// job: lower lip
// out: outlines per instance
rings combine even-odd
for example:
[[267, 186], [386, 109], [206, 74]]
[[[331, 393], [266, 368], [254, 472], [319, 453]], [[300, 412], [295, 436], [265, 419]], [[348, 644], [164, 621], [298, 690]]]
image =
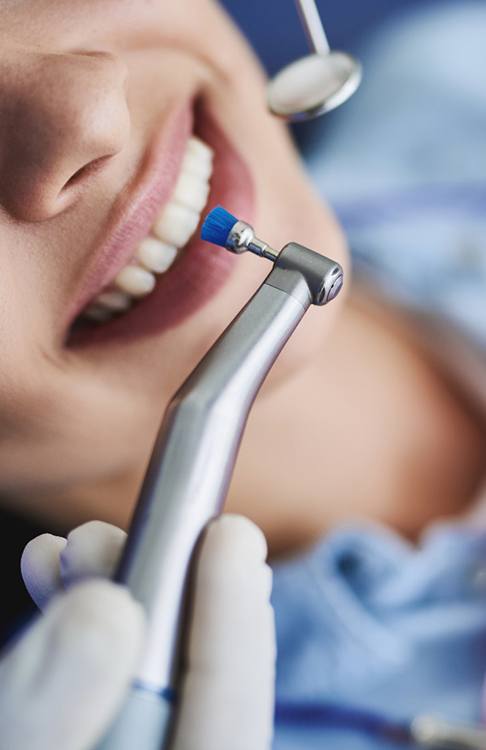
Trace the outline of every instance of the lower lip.
[[[227, 282], [234, 268], [237, 257], [224, 249], [209, 245], [198, 238], [199, 227], [195, 238], [188, 244], [170, 270], [158, 277], [155, 289], [150, 295], [138, 302], [126, 313], [103, 324], [76, 328], [71, 331], [68, 342], [68, 347], [87, 347], [113, 341], [128, 341], [149, 335], [159, 334], [182, 323], [210, 300]], [[205, 210], [209, 210], [221, 203], [233, 214], [251, 222], [254, 209], [254, 189], [250, 171], [221, 129], [207, 113], [201, 112], [197, 119], [196, 134], [214, 150], [214, 166], [209, 200]]]

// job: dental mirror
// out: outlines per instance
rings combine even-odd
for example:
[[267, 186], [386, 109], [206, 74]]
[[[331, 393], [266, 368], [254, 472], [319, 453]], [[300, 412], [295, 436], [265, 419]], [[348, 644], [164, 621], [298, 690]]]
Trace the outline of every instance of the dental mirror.
[[269, 83], [267, 93], [268, 106], [272, 113], [289, 121], [293, 122], [311, 119], [330, 111], [345, 102], [357, 89], [361, 81], [362, 71], [360, 63], [349, 54], [337, 51], [331, 51], [315, 0], [296, 0], [298, 11], [313, 53], [290, 64], [281, 70]]

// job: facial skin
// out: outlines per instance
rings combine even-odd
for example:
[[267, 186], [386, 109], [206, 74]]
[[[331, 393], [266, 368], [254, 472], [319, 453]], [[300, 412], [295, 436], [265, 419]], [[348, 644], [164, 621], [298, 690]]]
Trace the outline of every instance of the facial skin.
[[[3, 260], [0, 282], [0, 496], [10, 505], [71, 522], [95, 516], [124, 522], [129, 515], [165, 405], [176, 388], [269, 271], [264, 261], [244, 256], [224, 286], [208, 302], [181, 323], [160, 334], [78, 350], [65, 345], [63, 325], [81, 276], [97, 247], [101, 233], [118, 201], [136, 178], [150, 143], [174, 112], [198, 96], [247, 165], [253, 181], [254, 216], [248, 217], [258, 228], [258, 234], [278, 247], [293, 238], [346, 264], [345, 244], [334, 220], [309, 188], [284, 127], [269, 115], [265, 106], [263, 75], [248, 48], [216, 3], [205, 0], [89, 0], [9, 0], [1, 3], [0, 84], [0, 232]], [[343, 304], [339, 299], [325, 310], [311, 311], [271, 375], [266, 393], [283, 383], [320, 350]]]
[[[0, 2], [0, 233], [3, 261], [0, 277], [0, 493], [3, 502], [63, 529], [95, 517], [127, 525], [163, 411], [174, 391], [268, 273], [269, 264], [248, 254], [238, 259], [231, 275], [211, 298], [163, 332], [79, 348], [65, 343], [67, 320], [84, 278], [121, 203], [129, 202], [155, 139], [194, 101], [196, 133], [201, 105], [244, 162], [230, 180], [231, 200], [225, 207], [236, 212], [243, 193], [257, 233], [277, 248], [294, 239], [348, 266], [345, 242], [331, 214], [311, 190], [284, 126], [266, 112], [264, 77], [248, 47], [216, 3], [205, 0], [11, 0]], [[327, 307], [311, 309], [279, 359], [253, 407], [226, 507], [249, 516], [263, 528], [273, 554], [310, 544], [332, 526], [359, 517], [378, 519], [414, 539], [433, 517], [462, 513], [483, 475], [484, 428], [416, 342], [414, 329], [396, 313], [372, 302], [342, 295]], [[175, 301], [196, 299], [194, 283], [183, 283]], [[227, 170], [226, 157], [215, 160], [214, 185]], [[206, 280], [203, 263], [198, 280]]]

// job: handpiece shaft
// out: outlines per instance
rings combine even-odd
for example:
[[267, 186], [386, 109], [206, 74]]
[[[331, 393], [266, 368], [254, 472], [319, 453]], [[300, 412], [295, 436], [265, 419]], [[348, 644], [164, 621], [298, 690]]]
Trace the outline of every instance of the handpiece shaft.
[[[116, 579], [127, 586], [146, 611], [147, 627], [143, 653], [133, 686], [122, 709], [98, 750], [164, 750], [169, 742], [174, 711], [172, 703], [178, 684], [187, 588], [198, 543], [208, 522], [222, 510], [248, 414], [260, 387], [278, 355], [311, 304], [323, 305], [332, 300], [342, 287], [343, 273], [339, 264], [296, 243], [289, 243], [276, 255], [273, 269], [256, 293], [209, 351], [172, 399], [165, 414], [149, 465]], [[255, 238], [251, 226], [238, 222], [247, 239], [237, 231], [227, 246], [234, 240], [234, 252], [249, 250], [251, 242], [258, 242], [257, 253], [273, 258], [273, 250]]]
[[287, 274], [283, 283], [275, 268], [253, 297], [214, 345], [172, 399], [165, 414], [154, 449], [116, 579], [128, 586], [147, 614], [147, 629], [144, 649], [134, 685], [120, 714], [97, 750], [164, 750], [170, 739], [173, 714], [171, 703], [177, 684], [187, 585], [197, 544], [207, 523], [221, 511], [228, 488], [241, 438], [252, 403], [267, 373], [312, 301], [302, 276]]
[[243, 429], [253, 400], [265, 376], [305, 311], [302, 302], [265, 282], [252, 299], [212, 348], [174, 397], [166, 412], [143, 488], [137, 511], [117, 578], [128, 586], [134, 595], [143, 605], [149, 617], [145, 651], [137, 678], [155, 689], [174, 687], [177, 670], [175, 659], [184, 592], [184, 585], [193, 551], [202, 531], [210, 519], [220, 512], [226, 495]]

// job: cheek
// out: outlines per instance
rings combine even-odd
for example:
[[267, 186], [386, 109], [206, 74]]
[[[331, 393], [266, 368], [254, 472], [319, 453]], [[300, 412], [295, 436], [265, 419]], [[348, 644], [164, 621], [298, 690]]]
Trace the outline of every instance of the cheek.
[[51, 299], [57, 295], [53, 277], [54, 262], [51, 253], [52, 245], [46, 253], [42, 247], [33, 247], [32, 238], [23, 233], [17, 232], [16, 236], [0, 227], [3, 249], [2, 273], [0, 279], [0, 372], [5, 377], [22, 378], [24, 372], [34, 379], [36, 375], [36, 360], [52, 347], [55, 309]]

